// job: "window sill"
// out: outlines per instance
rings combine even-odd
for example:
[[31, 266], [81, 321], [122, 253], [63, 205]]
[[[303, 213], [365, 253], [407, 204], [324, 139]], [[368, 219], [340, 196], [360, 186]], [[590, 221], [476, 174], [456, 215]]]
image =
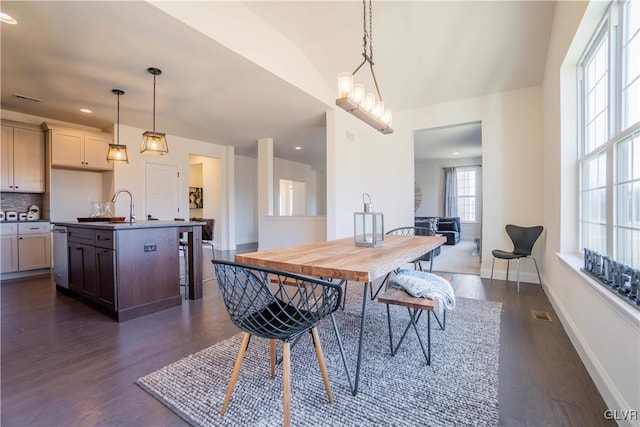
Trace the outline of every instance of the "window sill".
[[581, 270], [584, 261], [580, 255], [571, 253], [555, 253], [559, 260], [576, 273], [581, 280], [594, 292], [600, 296], [615, 310], [628, 321], [632, 323], [634, 327], [640, 327], [640, 310], [636, 308], [616, 295], [602, 284]]

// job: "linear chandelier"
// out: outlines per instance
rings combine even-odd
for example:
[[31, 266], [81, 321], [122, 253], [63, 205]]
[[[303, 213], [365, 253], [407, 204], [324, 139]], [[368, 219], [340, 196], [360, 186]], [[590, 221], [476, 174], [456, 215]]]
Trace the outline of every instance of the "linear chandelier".
[[[335, 104], [357, 117], [384, 134], [388, 134], [393, 133], [392, 124], [392, 114], [391, 110], [385, 107], [384, 103], [374, 71], [372, 40], [372, 1], [370, 0], [368, 6], [369, 15], [367, 20], [367, 5], [366, 0], [363, 0], [363, 24], [364, 30], [362, 55], [364, 59], [353, 73], [343, 72], [338, 75], [338, 97]], [[363, 84], [355, 84], [353, 79], [355, 75], [365, 63], [369, 64], [378, 98], [372, 93], [365, 93], [365, 88]], [[369, 25], [369, 29], [367, 32], [367, 21]], [[370, 49], [367, 54], [367, 47]]]

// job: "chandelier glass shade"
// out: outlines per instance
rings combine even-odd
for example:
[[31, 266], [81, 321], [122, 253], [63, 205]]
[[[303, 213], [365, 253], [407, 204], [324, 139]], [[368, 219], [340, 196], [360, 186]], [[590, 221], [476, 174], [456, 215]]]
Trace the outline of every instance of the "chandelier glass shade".
[[[367, 20], [367, 1], [363, 0], [363, 16], [364, 26], [363, 49], [363, 60], [353, 73], [347, 72], [343, 72], [338, 75], [338, 97], [335, 104], [357, 117], [384, 134], [389, 134], [393, 132], [392, 125], [392, 111], [388, 108], [386, 108], [378, 85], [373, 67], [372, 30], [372, 2], [369, 0], [368, 5], [369, 15]], [[354, 84], [354, 77], [356, 74], [365, 63], [369, 64], [377, 95], [370, 92], [367, 93], [363, 84], [357, 83]], [[370, 29], [367, 32], [367, 21]], [[367, 53], [367, 45], [370, 49]]]
[[125, 93], [125, 92], [119, 89], [113, 89], [111, 92], [117, 95], [117, 135], [116, 144], [109, 144], [107, 156], [107, 161], [111, 163], [120, 164], [128, 164], [128, 158], [127, 149], [126, 145], [121, 145], [119, 141], [120, 130], [119, 129], [119, 97]]
[[156, 132], [155, 127], [155, 105], [156, 83], [156, 76], [162, 73], [161, 69], [153, 68], [148, 68], [147, 71], [154, 76], [153, 103], [153, 131], [144, 131], [142, 143], [140, 150], [141, 153], [155, 155], [164, 155], [168, 153], [168, 146], [165, 133]]

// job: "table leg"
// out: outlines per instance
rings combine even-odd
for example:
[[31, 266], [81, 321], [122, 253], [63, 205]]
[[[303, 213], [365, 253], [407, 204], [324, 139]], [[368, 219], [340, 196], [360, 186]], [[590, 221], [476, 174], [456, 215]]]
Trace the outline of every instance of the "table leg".
[[361, 320], [359, 341], [358, 350], [355, 379], [354, 387], [352, 389], [352, 394], [355, 396], [357, 393], [359, 381], [359, 377], [362, 358], [363, 341], [364, 337], [364, 331], [366, 316], [367, 300], [368, 288], [372, 284], [369, 282], [365, 282], [364, 287], [363, 299], [362, 308], [362, 315]]
[[432, 273], [433, 267], [433, 263], [435, 255], [435, 249], [431, 251], [430, 260], [430, 265], [429, 272]]
[[341, 337], [336, 324], [333, 314], [331, 316], [332, 321], [343, 363], [349, 386], [353, 395], [356, 396], [358, 388], [360, 371], [362, 359], [362, 354], [364, 335], [364, 329], [366, 318], [366, 312], [369, 288], [372, 284], [369, 282], [365, 282], [363, 288], [362, 319], [361, 317], [360, 332], [358, 350], [355, 377], [355, 382], [352, 382], [350, 372], [345, 355]]
[[189, 299], [201, 299], [203, 295], [202, 290], [202, 226], [193, 226], [188, 233], [188, 269]]

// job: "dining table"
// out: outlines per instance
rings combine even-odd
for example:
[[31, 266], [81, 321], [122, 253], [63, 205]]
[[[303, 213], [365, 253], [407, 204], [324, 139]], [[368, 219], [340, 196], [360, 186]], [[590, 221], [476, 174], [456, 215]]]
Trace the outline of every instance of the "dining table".
[[[353, 381], [343, 352], [343, 361], [350, 388], [353, 395], [357, 394], [363, 355], [363, 340], [365, 333], [365, 323], [367, 312], [367, 302], [374, 299], [373, 282], [379, 279], [383, 279], [379, 289], [383, 286], [391, 273], [432, 251], [446, 242], [446, 238], [441, 236], [411, 236], [385, 235], [383, 245], [376, 247], [355, 246], [353, 237], [284, 248], [245, 253], [235, 255], [235, 262], [324, 279], [339, 280], [341, 284], [355, 282], [363, 285], [360, 326], [355, 373], [355, 381]], [[336, 328], [338, 342], [342, 349], [341, 339]]]

